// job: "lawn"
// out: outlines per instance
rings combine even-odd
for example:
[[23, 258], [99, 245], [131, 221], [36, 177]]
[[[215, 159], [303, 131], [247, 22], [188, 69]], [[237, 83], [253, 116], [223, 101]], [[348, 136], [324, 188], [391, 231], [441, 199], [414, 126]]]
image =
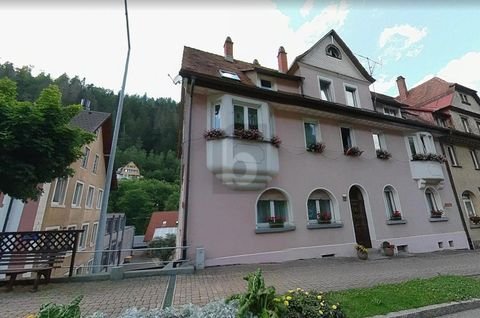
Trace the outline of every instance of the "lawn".
[[369, 288], [348, 290], [328, 293], [327, 298], [333, 303], [339, 302], [345, 313], [348, 318], [356, 318], [367, 317], [436, 304], [470, 299], [475, 298], [480, 298], [480, 285], [478, 279], [458, 276], [439, 276], [429, 279], [416, 279], [401, 283], [391, 284], [384, 284]]

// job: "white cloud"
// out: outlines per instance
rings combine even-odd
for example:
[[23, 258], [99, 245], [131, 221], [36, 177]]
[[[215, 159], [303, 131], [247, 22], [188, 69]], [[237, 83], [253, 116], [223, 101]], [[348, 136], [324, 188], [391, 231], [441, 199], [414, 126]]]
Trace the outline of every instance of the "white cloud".
[[305, 0], [305, 1], [301, 9], [300, 8], [300, 13], [303, 18], [304, 18], [309, 15], [314, 6], [314, 0]]
[[396, 87], [396, 78], [394, 77], [388, 77], [384, 75], [380, 75], [372, 85], [370, 85], [370, 89], [373, 91], [393, 96], [397, 95], [395, 90], [392, 88]]
[[475, 52], [469, 52], [457, 59], [452, 60], [444, 67], [439, 71], [437, 76], [447, 81], [451, 82], [455, 82], [468, 87], [476, 90], [480, 93], [480, 78], [478, 74], [478, 70], [480, 70], [480, 51]]
[[384, 29], [380, 35], [378, 43], [383, 50], [382, 56], [386, 58], [392, 58], [395, 60], [400, 60], [403, 56], [412, 57], [416, 56], [423, 50], [423, 46], [420, 42], [427, 34], [427, 27], [417, 28], [408, 24], [403, 25], [397, 25]]
[[[212, 6], [176, 5], [172, 3], [147, 5], [142, 1], [129, 3], [129, 13], [132, 48], [127, 87], [127, 93], [147, 94], [154, 97], [171, 97], [179, 101], [181, 87], [173, 85], [167, 74], [176, 75], [180, 69], [184, 45], [223, 55], [223, 43], [228, 34], [234, 42], [234, 58], [250, 62], [257, 58], [262, 65], [277, 68], [277, 53], [280, 46], [285, 46], [290, 62], [332, 28], [342, 27], [348, 13], [348, 8], [344, 2], [328, 6], [309, 22], [294, 31], [289, 27], [290, 18], [280, 12], [273, 0], [263, 0], [255, 3], [255, 10], [245, 5]], [[11, 61], [17, 66], [34, 65], [36, 70], [43, 70], [55, 77], [65, 72], [71, 76], [78, 75], [90, 83], [118, 91], [121, 86], [126, 50], [125, 24], [122, 3], [116, 4], [91, 7], [79, 4], [75, 7], [58, 5], [45, 11], [41, 6], [17, 7], [11, 5], [0, 10], [0, 30], [10, 30], [2, 33], [2, 49], [0, 53], [0, 62]], [[262, 21], [267, 27], [265, 32], [253, 21]], [[17, 24], [20, 18], [29, 24]]]

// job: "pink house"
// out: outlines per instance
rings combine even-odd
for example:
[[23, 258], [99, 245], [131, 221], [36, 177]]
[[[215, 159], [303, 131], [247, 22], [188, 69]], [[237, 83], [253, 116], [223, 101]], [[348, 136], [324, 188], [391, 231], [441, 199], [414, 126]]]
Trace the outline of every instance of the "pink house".
[[437, 138], [446, 132], [443, 128], [402, 117], [399, 103], [373, 98], [368, 86], [375, 81], [362, 66], [336, 32], [332, 30], [302, 55], [298, 56], [288, 69], [287, 54], [282, 46], [277, 53], [279, 70], [262, 67], [256, 59], [252, 64], [233, 58], [233, 41], [228, 37], [224, 45], [224, 55], [218, 55], [185, 46], [180, 73], [183, 77], [182, 182], [179, 214], [178, 245], [190, 246], [184, 257], [196, 259], [197, 248], [203, 248], [205, 266], [245, 263], [272, 262], [330, 256], [354, 256], [356, 243], [377, 249], [385, 239], [395, 245], [398, 252], [425, 252], [443, 249], [468, 249], [466, 235], [461, 224], [452, 188], [443, 163], [430, 160], [417, 160], [416, 153], [436, 154], [438, 150]]

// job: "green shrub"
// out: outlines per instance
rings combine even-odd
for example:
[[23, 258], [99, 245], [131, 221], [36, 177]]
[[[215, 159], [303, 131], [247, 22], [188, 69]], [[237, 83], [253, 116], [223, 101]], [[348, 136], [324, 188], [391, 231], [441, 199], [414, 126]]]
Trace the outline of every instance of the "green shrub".
[[36, 318], [80, 318], [80, 303], [83, 298], [84, 297], [80, 295], [73, 299], [71, 303], [67, 305], [50, 303], [44, 304], [40, 307], [40, 310]]
[[[152, 240], [149, 244], [149, 248], [154, 248], [175, 247], [176, 245], [176, 235], [172, 233], [168, 234], [164, 237]], [[163, 261], [167, 261], [170, 260], [175, 251], [175, 249], [171, 248], [173, 249], [150, 250], [149, 253], [150, 257], [155, 257], [159, 258]]]
[[324, 297], [323, 293], [315, 291], [305, 291], [302, 289], [298, 288], [295, 290], [291, 290], [281, 296], [276, 298], [276, 302], [283, 302], [286, 306], [286, 314], [282, 317], [289, 318], [344, 318], [345, 316], [338, 303], [330, 305]]

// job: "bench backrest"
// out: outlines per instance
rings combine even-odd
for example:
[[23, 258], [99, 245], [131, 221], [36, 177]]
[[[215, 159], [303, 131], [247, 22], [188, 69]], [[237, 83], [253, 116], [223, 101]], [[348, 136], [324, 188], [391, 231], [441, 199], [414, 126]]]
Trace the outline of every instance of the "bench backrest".
[[6, 253], [0, 254], [0, 266], [4, 265], [8, 265], [11, 267], [17, 267], [21, 266], [30, 265], [34, 267], [48, 267], [59, 268], [63, 262], [66, 254], [65, 252], [60, 252], [56, 253]]

